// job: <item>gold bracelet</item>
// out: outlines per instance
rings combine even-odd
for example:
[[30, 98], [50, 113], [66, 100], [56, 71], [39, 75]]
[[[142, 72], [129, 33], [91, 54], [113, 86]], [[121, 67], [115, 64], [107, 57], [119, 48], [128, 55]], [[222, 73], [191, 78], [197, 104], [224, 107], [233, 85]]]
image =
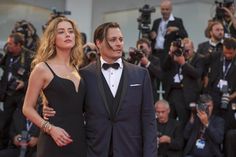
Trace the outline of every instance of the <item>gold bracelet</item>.
[[41, 127], [41, 131], [42, 129], [44, 131], [46, 126], [47, 126], [49, 122], [44, 120], [42, 123]]

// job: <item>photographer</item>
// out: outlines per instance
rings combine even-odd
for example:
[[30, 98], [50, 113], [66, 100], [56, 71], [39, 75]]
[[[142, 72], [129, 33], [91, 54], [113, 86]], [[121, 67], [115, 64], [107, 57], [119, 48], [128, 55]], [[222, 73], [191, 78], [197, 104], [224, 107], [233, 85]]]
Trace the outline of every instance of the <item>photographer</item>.
[[22, 35], [19, 33], [14, 33], [10, 35], [9, 36], [7, 42], [7, 51], [0, 65], [0, 66], [3, 70], [3, 74], [0, 81], [0, 100], [3, 101], [4, 105], [4, 109], [0, 113], [0, 147], [4, 147], [8, 142], [9, 138], [8, 140], [9, 125], [11, 121], [12, 115], [16, 107], [20, 105], [21, 102], [22, 104], [23, 99], [27, 86], [28, 76], [29, 76], [31, 60], [33, 52], [23, 47], [24, 43], [24, 39]]
[[186, 148], [185, 146], [184, 152], [184, 156], [187, 157], [221, 157], [223, 156], [221, 152], [220, 147], [223, 142], [224, 136], [224, 120], [221, 118], [213, 114], [213, 110], [214, 104], [212, 99], [210, 95], [206, 94], [202, 95], [200, 95], [200, 99], [198, 104], [196, 106], [197, 114], [192, 113], [190, 119], [187, 124], [184, 130], [184, 137], [187, 141]]
[[[209, 21], [207, 28], [207, 31], [209, 40], [201, 43], [198, 46], [197, 53], [198, 53], [204, 56], [204, 59], [206, 58], [213, 53], [221, 53], [223, 49], [223, 48], [224, 29], [222, 23], [218, 21]], [[202, 76], [203, 88], [204, 91], [207, 85], [208, 79], [206, 75], [207, 75], [209, 68], [209, 63], [207, 63], [207, 60], [204, 60], [204, 69], [203, 78]]]
[[150, 38], [152, 42], [153, 55], [157, 56], [161, 61], [161, 64], [167, 55], [172, 41], [174, 41], [178, 38], [184, 38], [188, 36], [187, 31], [186, 31], [181, 18], [174, 17], [172, 13], [172, 4], [171, 0], [162, 0], [160, 6], [160, 10], [162, 17], [157, 19], [153, 22], [153, 25], [150, 34]]
[[[232, 109], [231, 104], [232, 103], [236, 101], [236, 80], [235, 82], [236, 74], [236, 39], [232, 38], [226, 38], [223, 43], [223, 52], [221, 53], [217, 53], [212, 55], [208, 58], [210, 65], [210, 70], [208, 74], [208, 79], [209, 81], [207, 86], [207, 90], [211, 95], [213, 98], [214, 102], [216, 105], [214, 111], [221, 114], [221, 115], [226, 111], [231, 113]], [[236, 127], [235, 123], [234, 125], [236, 129]], [[232, 125], [229, 125], [230, 126], [232, 127]], [[225, 96], [228, 95], [227, 97]]]
[[93, 43], [87, 42], [89, 43], [87, 43], [83, 46], [83, 50], [85, 55], [84, 56], [84, 64], [81, 66], [83, 67], [91, 63], [92, 63], [96, 62], [98, 55], [97, 51], [98, 52], [96, 45]]
[[3, 157], [36, 157], [36, 147], [38, 140], [39, 132], [39, 128], [34, 125], [29, 121], [25, 118], [21, 110], [23, 110], [21, 108], [17, 108], [14, 113], [13, 116], [13, 118], [10, 129], [10, 137], [11, 139], [7, 147], [7, 148], [4, 149], [0, 151], [0, 156]]
[[157, 119], [157, 130], [158, 128], [157, 137], [158, 135], [157, 140], [159, 146], [158, 149], [158, 157], [182, 157], [184, 142], [183, 136], [182, 134], [183, 130], [180, 125], [179, 121], [175, 120], [176, 119], [169, 118], [170, 108], [169, 103], [165, 100], [160, 100], [155, 103], [155, 108]]
[[161, 79], [161, 69], [160, 62], [159, 58], [156, 57], [152, 55], [152, 53], [151, 44], [149, 40], [145, 38], [142, 38], [138, 40], [136, 44], [137, 49], [132, 49], [135, 51], [130, 51], [130, 57], [128, 60], [128, 62], [141, 66], [148, 69], [151, 80], [153, 92], [154, 100], [154, 101], [158, 100], [156, 79]]
[[[236, 39], [232, 38], [225, 38], [223, 44], [223, 52], [219, 54], [212, 55], [209, 59], [211, 64], [210, 65], [210, 70], [208, 74], [208, 79], [209, 81], [207, 86], [207, 90], [208, 92], [213, 98], [215, 106], [214, 111], [215, 112], [225, 119], [226, 125], [226, 136], [227, 138], [229, 132], [236, 129], [236, 120], [234, 103], [236, 102], [236, 80], [235, 82], [236, 74]], [[228, 144], [227, 139], [229, 139], [230, 141], [230, 137], [225, 139]], [[226, 149], [230, 147], [226, 145]]]
[[163, 82], [165, 86], [166, 91], [165, 92], [165, 99], [169, 101], [171, 107], [171, 111], [170, 116], [173, 118], [177, 118], [181, 121], [184, 126], [189, 118], [190, 114], [190, 105], [189, 107], [190, 102], [196, 102], [197, 99], [200, 93], [201, 87], [201, 78], [203, 71], [203, 58], [199, 54], [194, 52], [194, 47], [193, 43], [190, 39], [186, 38], [185, 39], [172, 42], [171, 48], [162, 68], [165, 73], [165, 78]]
[[216, 1], [216, 5], [217, 3], [218, 5], [216, 9], [216, 14], [214, 18], [214, 20], [218, 20], [221, 21], [224, 27], [225, 35], [225, 37], [236, 37], [236, 19], [234, 15], [235, 13], [235, 9], [234, 0], [224, 0], [223, 3], [221, 2]]

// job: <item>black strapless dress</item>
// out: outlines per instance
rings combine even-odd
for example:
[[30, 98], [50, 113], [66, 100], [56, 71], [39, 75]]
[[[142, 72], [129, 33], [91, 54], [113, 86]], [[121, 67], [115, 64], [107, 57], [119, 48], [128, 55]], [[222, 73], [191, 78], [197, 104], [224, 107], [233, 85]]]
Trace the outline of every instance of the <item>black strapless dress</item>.
[[85, 130], [83, 112], [83, 105], [85, 93], [85, 84], [82, 77], [77, 92], [74, 84], [71, 80], [62, 78], [56, 75], [46, 62], [46, 64], [54, 75], [54, 77], [49, 84], [43, 91], [48, 101], [50, 107], [54, 108], [56, 112], [55, 116], [50, 118], [49, 122], [54, 125], [62, 128], [69, 133], [73, 141], [73, 142], [65, 146], [61, 147], [57, 146], [52, 137], [44, 132], [41, 132], [38, 143], [37, 152], [37, 157], [86, 157], [86, 147]]

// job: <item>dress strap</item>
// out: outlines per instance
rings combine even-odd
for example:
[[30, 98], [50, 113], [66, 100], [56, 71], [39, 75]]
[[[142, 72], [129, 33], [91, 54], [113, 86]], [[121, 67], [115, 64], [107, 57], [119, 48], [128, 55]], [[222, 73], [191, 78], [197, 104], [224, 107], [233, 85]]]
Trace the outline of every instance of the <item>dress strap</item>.
[[55, 77], [55, 75], [56, 75], [47, 62], [44, 62], [49, 69]]
[[74, 67], [79, 74], [79, 69], [73, 64]]

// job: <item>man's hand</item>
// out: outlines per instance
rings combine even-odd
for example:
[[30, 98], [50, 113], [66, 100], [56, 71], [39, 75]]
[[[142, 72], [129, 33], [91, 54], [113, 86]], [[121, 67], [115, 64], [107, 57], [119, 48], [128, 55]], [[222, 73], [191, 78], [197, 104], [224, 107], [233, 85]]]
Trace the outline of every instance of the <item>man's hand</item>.
[[140, 64], [146, 66], [149, 62], [148, 58], [145, 56], [143, 56], [140, 61]]
[[199, 118], [201, 122], [204, 126], [208, 126], [209, 122], [207, 113], [204, 111], [197, 110], [197, 115]]
[[174, 55], [174, 61], [178, 63], [180, 65], [184, 65], [185, 63], [185, 57], [183, 55], [179, 56]]
[[164, 135], [160, 137], [159, 140], [160, 143], [171, 143], [171, 138], [169, 136], [165, 135]]
[[173, 32], [179, 31], [179, 28], [174, 26], [171, 26], [167, 28], [166, 34], [169, 34]]
[[157, 33], [155, 31], [151, 31], [150, 33], [150, 37], [153, 41], [157, 36]]
[[37, 145], [38, 139], [37, 137], [30, 137], [30, 141], [28, 142], [28, 146], [33, 147]]
[[54, 112], [54, 109], [45, 105], [43, 105], [43, 117], [46, 121], [47, 120], [51, 117], [55, 116], [56, 112], [55, 110]]
[[17, 139], [21, 138], [21, 134], [19, 134], [15, 136], [13, 141], [14, 145], [18, 146], [22, 146], [20, 144], [20, 141]]
[[16, 90], [20, 90], [20, 89], [24, 88], [24, 82], [21, 80], [16, 80], [17, 83]]

